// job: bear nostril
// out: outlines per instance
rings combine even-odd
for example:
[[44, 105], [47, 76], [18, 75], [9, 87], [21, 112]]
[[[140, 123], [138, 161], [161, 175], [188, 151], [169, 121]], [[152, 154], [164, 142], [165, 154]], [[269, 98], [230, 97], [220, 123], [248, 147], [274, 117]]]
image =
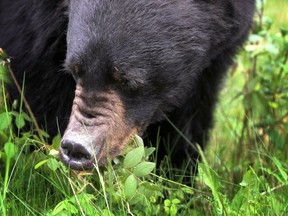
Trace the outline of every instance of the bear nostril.
[[61, 142], [61, 150], [63, 155], [70, 161], [70, 160], [75, 161], [80, 161], [78, 162], [90, 160], [92, 159], [92, 156], [83, 145], [74, 142], [72, 141], [66, 140]]

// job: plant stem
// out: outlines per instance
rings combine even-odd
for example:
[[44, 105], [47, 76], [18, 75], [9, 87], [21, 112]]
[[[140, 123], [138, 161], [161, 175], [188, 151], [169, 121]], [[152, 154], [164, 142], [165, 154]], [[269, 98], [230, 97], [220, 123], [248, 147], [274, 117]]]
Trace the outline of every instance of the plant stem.
[[23, 98], [22, 98], [24, 105], [32, 119], [32, 121], [35, 127], [39, 137], [41, 141], [44, 145], [46, 143], [44, 137], [42, 135], [41, 130], [36, 119], [30, 106], [24, 94], [21, 89], [19, 84], [16, 78], [10, 65], [9, 63], [8, 65], [8, 69], [10, 74], [17, 89], [19, 93]]

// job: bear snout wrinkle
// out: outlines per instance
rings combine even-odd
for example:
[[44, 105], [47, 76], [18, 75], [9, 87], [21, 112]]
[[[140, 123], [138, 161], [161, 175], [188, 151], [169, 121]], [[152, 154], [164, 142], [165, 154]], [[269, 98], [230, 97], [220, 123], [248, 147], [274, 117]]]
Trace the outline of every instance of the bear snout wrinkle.
[[69, 123], [62, 139], [60, 151], [59, 152], [60, 158], [66, 165], [76, 170], [88, 170], [93, 168], [94, 164], [103, 165], [105, 162], [107, 157], [115, 157], [121, 150], [138, 131], [134, 125], [127, 123], [125, 113], [125, 108], [121, 99], [115, 91], [101, 92], [94, 94], [87, 92], [84, 88], [76, 87], [75, 96]]

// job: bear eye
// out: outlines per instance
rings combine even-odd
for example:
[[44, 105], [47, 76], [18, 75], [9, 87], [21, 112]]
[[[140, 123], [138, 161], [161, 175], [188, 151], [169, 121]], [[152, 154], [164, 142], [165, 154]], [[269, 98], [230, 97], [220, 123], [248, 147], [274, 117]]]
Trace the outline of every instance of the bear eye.
[[73, 70], [74, 74], [78, 77], [82, 75], [82, 70], [80, 66], [81, 65], [75, 64], [73, 66]]
[[76, 64], [71, 64], [73, 65], [69, 65], [68, 70], [72, 75], [75, 80], [78, 80], [79, 78], [83, 73], [80, 65]]
[[143, 76], [142, 78], [140, 74], [135, 73], [135, 70], [130, 70], [129, 72], [125, 73], [122, 72], [117, 69], [119, 68], [113, 67], [112, 74], [112, 79], [116, 85], [120, 87], [122, 90], [127, 91], [135, 91], [144, 86], [144, 81]]
[[122, 73], [115, 67], [113, 67], [112, 76], [112, 78], [114, 81], [122, 86], [126, 86], [128, 83], [128, 81], [124, 78]]

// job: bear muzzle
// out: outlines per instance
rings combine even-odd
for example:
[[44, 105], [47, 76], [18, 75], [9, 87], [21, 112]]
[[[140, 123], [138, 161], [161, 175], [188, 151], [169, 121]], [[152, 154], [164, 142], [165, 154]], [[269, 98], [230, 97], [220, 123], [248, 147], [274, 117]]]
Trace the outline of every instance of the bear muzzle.
[[71, 114], [68, 125], [62, 138], [61, 145], [59, 151], [59, 158], [69, 167], [76, 170], [91, 170], [96, 165], [101, 166], [105, 164], [107, 158], [113, 158], [119, 154], [133, 136], [138, 133], [138, 128], [127, 121], [125, 115], [125, 110], [122, 102], [115, 92], [113, 92], [90, 94], [85, 93], [82, 88], [78, 87], [76, 90], [74, 101]]

